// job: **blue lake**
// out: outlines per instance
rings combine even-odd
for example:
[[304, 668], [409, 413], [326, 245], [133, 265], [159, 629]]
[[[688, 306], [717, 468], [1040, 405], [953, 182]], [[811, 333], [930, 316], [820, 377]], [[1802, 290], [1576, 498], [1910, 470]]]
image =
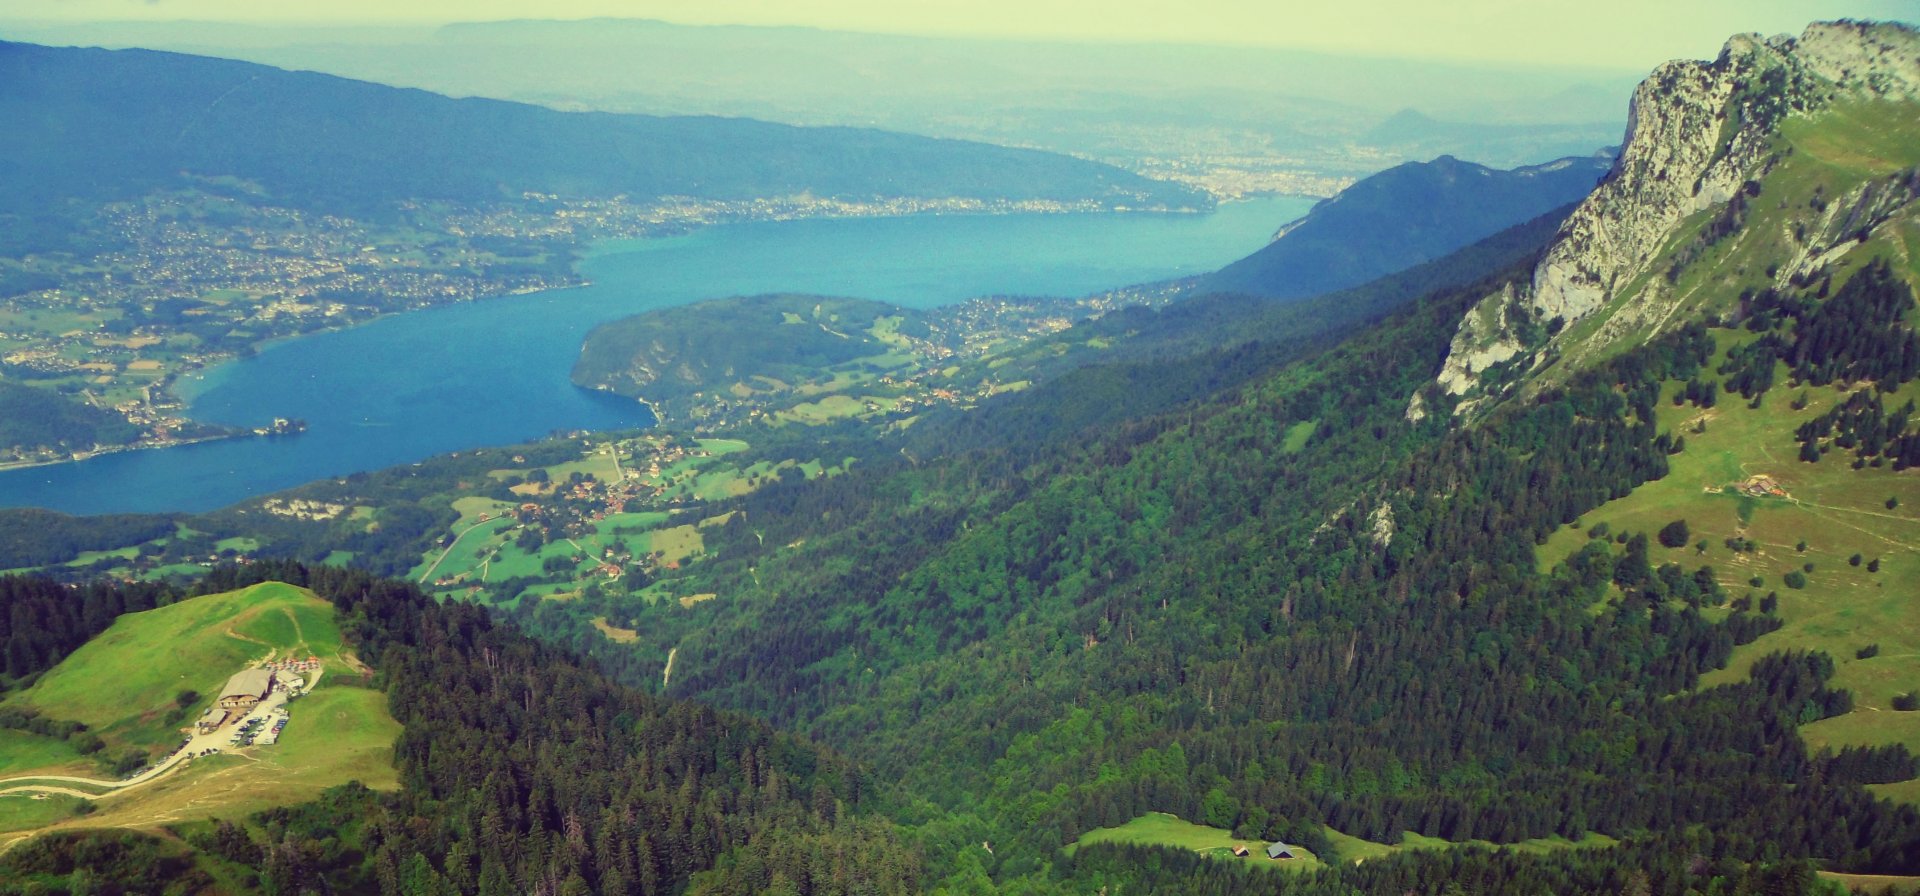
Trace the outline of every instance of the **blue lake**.
[[914, 217], [737, 224], [710, 228], [683, 237], [604, 244], [581, 267], [591, 286], [482, 301], [389, 317], [364, 326], [281, 342], [187, 384], [191, 417], [212, 422], [259, 427], [275, 417], [304, 418], [311, 428], [298, 437], [245, 439], [108, 455], [77, 463], [0, 472], [0, 506], [42, 506], [73, 513], [208, 510], [324, 477], [414, 462], [438, 453], [527, 440], [557, 430], [636, 427], [653, 422], [643, 405], [574, 388], [567, 378], [584, 334], [598, 323], [659, 307], [730, 295], [795, 292], [864, 297], [924, 308], [991, 294], [1071, 296], [1213, 270], [1262, 246], [1278, 226], [1306, 212], [1311, 200], [1271, 198], [1225, 205], [1210, 215], [1102, 214]]

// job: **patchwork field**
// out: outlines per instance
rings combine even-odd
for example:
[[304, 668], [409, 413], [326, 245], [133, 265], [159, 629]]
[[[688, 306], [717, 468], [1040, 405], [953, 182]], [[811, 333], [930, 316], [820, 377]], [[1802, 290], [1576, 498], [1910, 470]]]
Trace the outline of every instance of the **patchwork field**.
[[[407, 576], [446, 598], [515, 606], [518, 594], [534, 600], [569, 601], [588, 596], [652, 603], [685, 595], [664, 595], [626, 578], [632, 573], [647, 575], [701, 560], [715, 529], [738, 515], [730, 511], [704, 517], [685, 505], [737, 497], [784, 479], [839, 475], [846, 468], [820, 459], [763, 459], [747, 462], [733, 456], [751, 450], [747, 442], [727, 439], [682, 440], [648, 434], [597, 443], [583, 442], [575, 459], [540, 465], [514, 455], [516, 467], [488, 470], [485, 481], [463, 481], [429, 499], [457, 514], [447, 533], [411, 569]], [[518, 500], [502, 500], [496, 488], [503, 482]], [[495, 488], [482, 495], [473, 490], [489, 483]]]

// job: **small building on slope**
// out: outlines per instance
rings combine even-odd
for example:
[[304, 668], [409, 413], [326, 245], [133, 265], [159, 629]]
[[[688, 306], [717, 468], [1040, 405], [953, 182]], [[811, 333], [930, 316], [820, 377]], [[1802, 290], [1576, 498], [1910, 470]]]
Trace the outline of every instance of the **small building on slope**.
[[231, 677], [222, 690], [217, 704], [224, 710], [244, 712], [251, 709], [271, 693], [275, 680], [275, 672], [267, 669], [247, 669]]

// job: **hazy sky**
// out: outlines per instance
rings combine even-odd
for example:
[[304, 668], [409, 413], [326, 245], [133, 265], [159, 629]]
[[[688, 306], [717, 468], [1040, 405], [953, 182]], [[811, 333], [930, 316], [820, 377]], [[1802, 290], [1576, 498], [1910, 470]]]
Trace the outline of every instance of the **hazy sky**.
[[632, 17], [696, 24], [796, 25], [890, 33], [1275, 46], [1393, 56], [1644, 69], [1670, 58], [1711, 56], [1731, 33], [1797, 31], [1811, 20], [1845, 17], [1920, 21], [1920, 0], [1341, 0], [1337, 2], [1290, 0], [539, 0], [7, 0], [0, 0], [0, 21], [202, 20], [267, 23], [389, 24], [531, 18]]

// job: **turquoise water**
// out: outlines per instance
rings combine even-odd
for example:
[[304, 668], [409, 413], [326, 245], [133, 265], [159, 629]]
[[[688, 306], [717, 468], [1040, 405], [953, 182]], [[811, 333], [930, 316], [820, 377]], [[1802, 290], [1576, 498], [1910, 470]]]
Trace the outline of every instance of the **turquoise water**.
[[220, 366], [186, 388], [195, 419], [252, 427], [279, 417], [306, 419], [311, 428], [299, 437], [237, 440], [103, 456], [79, 463], [0, 472], [0, 506], [42, 506], [74, 513], [207, 510], [324, 477], [413, 462], [438, 453], [526, 440], [559, 430], [644, 426], [653, 422], [642, 405], [573, 387], [567, 378], [583, 337], [593, 325], [649, 309], [723, 296], [788, 291], [872, 298], [925, 308], [985, 295], [1074, 295], [1212, 270], [1259, 248], [1279, 225], [1306, 212], [1311, 200], [1272, 198], [1230, 204], [1209, 215], [1102, 214], [920, 217], [759, 223], [720, 226], [680, 237], [603, 245], [581, 265], [590, 286], [461, 304], [391, 317], [358, 328], [279, 342], [251, 358]]

